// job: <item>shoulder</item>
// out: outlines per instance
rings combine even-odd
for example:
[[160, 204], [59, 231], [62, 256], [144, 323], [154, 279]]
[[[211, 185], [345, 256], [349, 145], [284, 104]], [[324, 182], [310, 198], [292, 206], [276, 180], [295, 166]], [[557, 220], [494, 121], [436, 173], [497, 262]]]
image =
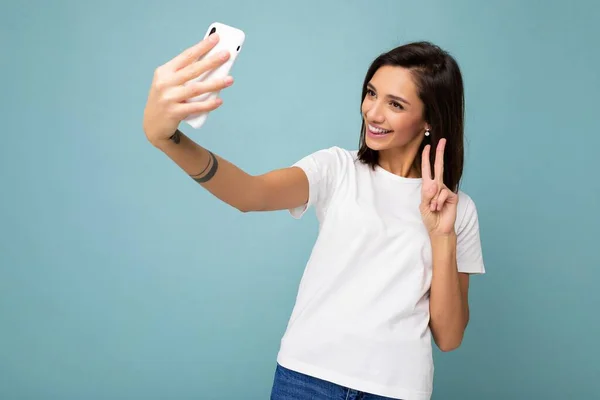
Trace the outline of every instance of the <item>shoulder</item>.
[[328, 207], [331, 200], [355, 158], [357, 153], [337, 146], [319, 149], [305, 156], [292, 165], [304, 171], [308, 181], [308, 201], [304, 206], [291, 210], [292, 215], [296, 218], [300, 218], [309, 207], [313, 205], [316, 206], [318, 217], [322, 218]]
[[459, 235], [472, 224], [477, 224], [478, 218], [477, 206], [476, 206], [475, 202], [471, 196], [465, 192], [459, 189], [458, 194], [458, 198], [456, 226], [456, 230]]
[[459, 200], [459, 207], [470, 207], [475, 205], [475, 203], [471, 196], [463, 190], [459, 190], [458, 192]]
[[337, 146], [332, 146], [327, 148], [323, 148], [312, 153], [311, 155], [316, 156], [320, 156], [339, 159], [342, 160], [349, 160], [351, 161], [357, 158], [358, 150], [352, 150]]
[[477, 208], [472, 198], [466, 193], [459, 191], [459, 196], [457, 212], [457, 219], [455, 227], [457, 238], [457, 262], [459, 272], [465, 273], [476, 274], [485, 273], [485, 267], [483, 259], [480, 231]]
[[297, 162], [296, 165], [300, 166], [309, 164], [314, 168], [324, 169], [329, 172], [333, 172], [337, 170], [343, 170], [347, 168], [357, 160], [357, 150], [351, 150], [337, 146], [331, 146], [331, 147], [319, 149], [309, 154]]

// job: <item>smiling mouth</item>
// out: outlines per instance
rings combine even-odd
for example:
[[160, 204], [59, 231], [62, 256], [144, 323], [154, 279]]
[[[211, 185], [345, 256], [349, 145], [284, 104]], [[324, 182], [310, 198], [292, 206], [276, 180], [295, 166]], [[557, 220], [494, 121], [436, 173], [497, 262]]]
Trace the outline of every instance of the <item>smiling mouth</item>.
[[377, 127], [370, 124], [367, 124], [367, 128], [372, 135], [378, 136], [382, 136], [390, 133], [393, 130], [388, 130]]

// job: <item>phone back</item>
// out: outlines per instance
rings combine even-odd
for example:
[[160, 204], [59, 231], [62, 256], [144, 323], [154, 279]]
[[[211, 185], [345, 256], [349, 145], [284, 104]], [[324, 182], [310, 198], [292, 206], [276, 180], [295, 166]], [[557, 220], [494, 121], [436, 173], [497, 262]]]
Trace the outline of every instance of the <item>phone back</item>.
[[[210, 57], [215, 54], [223, 50], [228, 50], [230, 54], [228, 61], [214, 69], [206, 72], [188, 82], [198, 82], [228, 77], [231, 70], [244, 43], [245, 38], [245, 34], [242, 30], [217, 22], [210, 25], [205, 34], [205, 39], [211, 34], [216, 32], [219, 36], [219, 42], [207, 53], [198, 59], [199, 61], [206, 57]], [[203, 125], [208, 116], [208, 111], [203, 113], [195, 114], [189, 116], [184, 119], [185, 122], [197, 129]], [[219, 95], [219, 91], [207, 93], [188, 99], [187, 102], [203, 101], [215, 98]]]

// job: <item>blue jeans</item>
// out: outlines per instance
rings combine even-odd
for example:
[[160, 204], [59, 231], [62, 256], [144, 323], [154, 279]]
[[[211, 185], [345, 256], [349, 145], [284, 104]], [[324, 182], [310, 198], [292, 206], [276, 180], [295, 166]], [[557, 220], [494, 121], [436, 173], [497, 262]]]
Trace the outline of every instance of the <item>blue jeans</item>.
[[341, 386], [334, 383], [323, 380], [290, 370], [277, 364], [270, 400], [398, 400], [387, 397], [380, 396], [362, 392]]

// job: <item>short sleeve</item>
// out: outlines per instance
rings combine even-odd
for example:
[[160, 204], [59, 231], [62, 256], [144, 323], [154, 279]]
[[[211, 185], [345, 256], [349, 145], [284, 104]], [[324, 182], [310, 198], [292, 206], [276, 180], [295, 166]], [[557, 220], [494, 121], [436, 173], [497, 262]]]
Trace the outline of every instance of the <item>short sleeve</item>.
[[457, 230], [457, 264], [459, 272], [475, 274], [481, 274], [485, 273], [485, 268], [483, 259], [477, 210], [474, 202], [468, 195], [464, 195], [458, 200], [464, 202], [464, 212]]
[[329, 204], [335, 188], [340, 168], [343, 150], [337, 147], [331, 147], [331, 148], [319, 150], [307, 156], [296, 162], [293, 166], [302, 169], [306, 174], [309, 184], [309, 194], [307, 203], [301, 206], [289, 210], [290, 214], [296, 219], [300, 219], [310, 207], [315, 207], [317, 215], [324, 215]]

